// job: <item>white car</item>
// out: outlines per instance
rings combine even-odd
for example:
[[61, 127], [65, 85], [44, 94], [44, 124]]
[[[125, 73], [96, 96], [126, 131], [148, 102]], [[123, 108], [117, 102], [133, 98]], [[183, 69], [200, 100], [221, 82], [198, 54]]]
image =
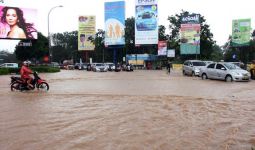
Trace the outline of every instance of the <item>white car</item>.
[[237, 66], [231, 63], [223, 62], [220, 62], [216, 63], [212, 63], [210, 64], [206, 67], [201, 69], [200, 71], [200, 75], [204, 81], [204, 79], [212, 79], [225, 80], [226, 82], [239, 81], [249, 81], [251, 76], [249, 72], [245, 70], [244, 70]]
[[202, 68], [206, 66], [206, 63], [202, 61], [198, 60], [186, 60], [183, 65], [183, 70], [182, 68], [183, 72], [183, 76], [184, 75], [199, 76], [200, 70]]
[[18, 68], [18, 64], [16, 63], [3, 63], [5, 64], [1, 64], [0, 67], [1, 68]]
[[94, 72], [105, 72], [109, 69], [108, 68], [105, 64], [101, 63], [95, 63], [93, 69]]

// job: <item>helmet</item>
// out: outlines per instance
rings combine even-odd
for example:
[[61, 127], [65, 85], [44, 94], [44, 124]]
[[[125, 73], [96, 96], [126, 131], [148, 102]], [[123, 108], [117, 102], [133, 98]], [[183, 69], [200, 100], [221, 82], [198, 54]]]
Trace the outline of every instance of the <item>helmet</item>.
[[24, 65], [28, 65], [32, 63], [29, 61], [24, 61], [23, 63]]

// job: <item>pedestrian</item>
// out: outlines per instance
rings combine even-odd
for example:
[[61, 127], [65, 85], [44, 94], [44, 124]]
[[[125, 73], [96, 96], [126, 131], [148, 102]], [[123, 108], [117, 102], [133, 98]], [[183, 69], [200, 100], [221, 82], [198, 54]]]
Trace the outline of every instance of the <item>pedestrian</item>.
[[167, 72], [170, 76], [171, 66], [171, 65], [169, 61], [167, 64]]

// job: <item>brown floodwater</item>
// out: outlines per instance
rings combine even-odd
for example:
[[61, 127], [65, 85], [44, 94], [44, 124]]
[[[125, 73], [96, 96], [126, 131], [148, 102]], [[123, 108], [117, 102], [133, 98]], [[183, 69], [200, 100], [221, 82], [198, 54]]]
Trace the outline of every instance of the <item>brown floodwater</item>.
[[0, 150], [97, 150], [101, 149], [106, 150], [224, 150], [250, 150], [255, 144], [255, 81], [227, 83], [223, 81], [209, 80], [204, 81], [196, 77], [183, 77], [180, 71], [171, 72], [170, 76], [166, 74], [166, 71], [152, 71], [140, 70], [133, 72], [113, 72], [99, 73], [83, 71], [63, 71], [56, 73], [39, 75], [48, 80], [51, 89], [47, 92], [32, 91], [28, 92], [11, 92], [9, 87], [10, 75], [0, 77]]

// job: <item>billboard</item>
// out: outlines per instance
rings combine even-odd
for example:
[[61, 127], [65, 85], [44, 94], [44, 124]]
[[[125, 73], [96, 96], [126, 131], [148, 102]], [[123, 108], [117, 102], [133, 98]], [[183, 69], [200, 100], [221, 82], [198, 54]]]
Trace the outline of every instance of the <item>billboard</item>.
[[37, 39], [37, 27], [36, 25], [37, 11], [36, 9], [24, 8], [13, 7], [5, 6], [0, 6], [0, 38], [3, 39]]
[[124, 39], [125, 31], [125, 2], [123, 1], [118, 1], [114, 2], [105, 2], [105, 44], [106, 46], [117, 45], [124, 45], [125, 43], [125, 37]]
[[79, 20], [78, 18], [79, 23], [78, 38], [78, 50], [94, 50], [95, 46], [89, 39], [89, 37], [95, 37], [95, 16], [79, 16]]
[[200, 16], [197, 14], [191, 14], [193, 15], [183, 16], [181, 19], [180, 39], [181, 45], [181, 54], [200, 54], [200, 32], [201, 28], [200, 23]]
[[240, 19], [236, 20], [233, 20], [232, 23], [232, 46], [242, 46], [249, 45], [251, 34], [251, 19]]
[[136, 0], [135, 11], [135, 43], [136, 45], [143, 44], [158, 44], [158, 4], [157, 6], [158, 1], [156, 0]]
[[167, 51], [167, 57], [173, 57], [174, 59], [175, 55], [175, 49], [170, 49], [168, 50]]
[[165, 41], [159, 41], [158, 44], [158, 55], [163, 55], [163, 56], [167, 55], [167, 42]]

